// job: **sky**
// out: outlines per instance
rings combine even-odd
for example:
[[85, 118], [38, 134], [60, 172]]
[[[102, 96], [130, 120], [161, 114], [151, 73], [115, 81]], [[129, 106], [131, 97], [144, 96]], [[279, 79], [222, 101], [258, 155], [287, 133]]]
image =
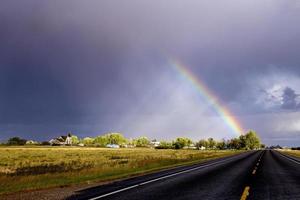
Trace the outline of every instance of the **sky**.
[[2, 0], [0, 6], [0, 141], [15, 136], [37, 140], [48, 140], [70, 131], [74, 134], [83, 137], [101, 135], [108, 132], [120, 132], [129, 138], [144, 136], [161, 140], [170, 140], [180, 136], [189, 137], [195, 140], [210, 137], [218, 139], [236, 137], [237, 135], [224, 121], [214, 108], [194, 87], [193, 83], [184, 78], [181, 73], [172, 66], [170, 59], [179, 60], [199, 80], [203, 82], [224, 108], [228, 109], [245, 131], [254, 129], [266, 145], [300, 146], [300, 2], [296, 0], [257, 0], [249, 1], [231, 0], [225, 1], [203, 0], [90, 0], [86, 1], [72, 0], [49, 1], [31, 0], [26, 1]]

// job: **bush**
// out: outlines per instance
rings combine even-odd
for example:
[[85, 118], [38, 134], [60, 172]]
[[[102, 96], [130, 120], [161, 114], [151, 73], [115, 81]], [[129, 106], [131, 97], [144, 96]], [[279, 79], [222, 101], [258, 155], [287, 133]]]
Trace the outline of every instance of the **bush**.
[[42, 144], [40, 145], [44, 145], [47, 146], [51, 144], [47, 141], [44, 141], [40, 143]]
[[290, 149], [295, 150], [300, 150], [300, 147], [293, 147]]
[[94, 139], [89, 137], [85, 137], [82, 141], [82, 143], [86, 146], [93, 146], [94, 140]]
[[75, 145], [79, 144], [79, 138], [77, 136], [73, 135], [71, 136], [72, 144]]
[[174, 148], [177, 149], [182, 149], [184, 147], [188, 146], [192, 144], [192, 142], [189, 138], [185, 138], [182, 137], [178, 138], [173, 142], [173, 144]]
[[108, 137], [104, 135], [105, 136], [99, 136], [95, 137], [94, 144], [98, 147], [106, 147], [107, 143], [108, 145], [109, 143]]
[[172, 143], [167, 142], [165, 141], [161, 141], [159, 146], [155, 147], [157, 149], [173, 149], [174, 148]]
[[10, 138], [7, 143], [9, 145], [25, 145], [27, 140], [19, 138], [20, 137], [12, 137], [14, 138]]
[[139, 138], [138, 138], [134, 140], [134, 145], [135, 143], [136, 147], [148, 147], [150, 144], [150, 142], [148, 138], [146, 137], [141, 137]]

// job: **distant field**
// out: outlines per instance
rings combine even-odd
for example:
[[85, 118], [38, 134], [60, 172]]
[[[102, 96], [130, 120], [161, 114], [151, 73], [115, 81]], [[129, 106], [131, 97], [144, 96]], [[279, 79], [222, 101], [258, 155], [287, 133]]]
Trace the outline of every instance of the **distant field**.
[[290, 151], [283, 151], [286, 153], [290, 155], [295, 156], [300, 158], [300, 150], [292, 150]]
[[15, 147], [0, 147], [0, 194], [26, 190], [39, 189], [60, 186], [72, 185], [82, 183], [107, 181], [115, 179], [128, 177], [174, 166], [204, 161], [220, 157], [241, 153], [241, 151], [209, 151], [187, 150], [158, 150], [145, 148], [123, 149], [88, 148], [70, 147]]

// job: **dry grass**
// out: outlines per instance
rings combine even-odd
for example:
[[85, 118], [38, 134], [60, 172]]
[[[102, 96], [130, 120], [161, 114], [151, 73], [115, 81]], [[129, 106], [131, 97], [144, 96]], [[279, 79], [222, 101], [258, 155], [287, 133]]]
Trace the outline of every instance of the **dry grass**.
[[170, 167], [185, 164], [204, 161], [206, 160], [240, 153], [239, 151], [209, 151], [187, 150], [159, 150], [142, 148], [138, 149], [115, 149], [93, 148], [41, 147], [24, 148], [16, 147], [2, 147], [0, 150], [0, 194], [26, 190], [63, 186], [87, 182], [95, 181], [99, 182], [122, 178]]
[[300, 159], [300, 150], [290, 150], [288, 151], [283, 151], [283, 152], [292, 156], [299, 157]]

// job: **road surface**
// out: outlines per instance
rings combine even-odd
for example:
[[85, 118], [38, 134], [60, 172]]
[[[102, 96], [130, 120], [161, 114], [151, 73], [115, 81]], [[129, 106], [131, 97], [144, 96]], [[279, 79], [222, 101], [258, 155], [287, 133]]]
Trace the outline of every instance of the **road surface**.
[[254, 199], [260, 200], [267, 199], [294, 200], [300, 200], [300, 161], [292, 157], [287, 157], [279, 152], [271, 150], [255, 151], [245, 153], [235, 156], [219, 159], [196, 165], [174, 169], [122, 181], [77, 192], [76, 196], [73, 196], [68, 199], [115, 200], [147, 200], [168, 199], [172, 200], [205, 199], [227, 199], [232, 200], [236, 199], [247, 200]]

